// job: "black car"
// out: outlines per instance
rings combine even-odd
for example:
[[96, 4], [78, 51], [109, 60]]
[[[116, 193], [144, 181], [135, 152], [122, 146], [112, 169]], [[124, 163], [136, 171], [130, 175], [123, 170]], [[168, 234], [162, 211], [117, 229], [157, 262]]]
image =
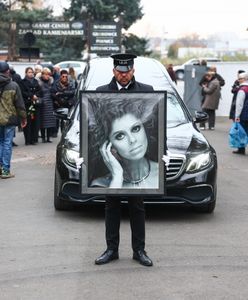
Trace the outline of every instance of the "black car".
[[[203, 135], [197, 128], [196, 123], [207, 121], [207, 114], [198, 111], [194, 117], [190, 114], [182, 99], [180, 97], [164, 66], [156, 60], [142, 57], [138, 57], [135, 61], [135, 76], [136, 80], [153, 86], [155, 90], [167, 90], [167, 144], [170, 155], [170, 162], [169, 167], [166, 173], [166, 186], [167, 192], [166, 196], [144, 196], [144, 203], [161, 204], [161, 203], [176, 204], [186, 204], [191, 206], [198, 211], [210, 213], [214, 211], [216, 201], [217, 185], [217, 161], [216, 152]], [[76, 167], [76, 161], [79, 156], [79, 135], [80, 125], [79, 100], [72, 111], [68, 113], [64, 110], [57, 112], [57, 116], [65, 121], [65, 127], [56, 151], [56, 159], [54, 189], [54, 203], [55, 209], [60, 210], [69, 208], [74, 203], [79, 203], [83, 204], [92, 202], [97, 203], [105, 201], [103, 195], [89, 195], [85, 196], [80, 193], [79, 181], [79, 172]], [[94, 90], [98, 87], [111, 81], [112, 75], [113, 62], [111, 58], [97, 58], [89, 62], [86, 68], [80, 83], [77, 93], [79, 99], [79, 90]]]

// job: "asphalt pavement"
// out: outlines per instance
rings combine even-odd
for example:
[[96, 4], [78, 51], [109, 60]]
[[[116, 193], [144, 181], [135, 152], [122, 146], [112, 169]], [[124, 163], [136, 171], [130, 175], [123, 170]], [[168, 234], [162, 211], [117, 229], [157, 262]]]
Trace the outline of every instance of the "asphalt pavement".
[[105, 249], [104, 230], [104, 206], [94, 207], [85, 207], [79, 210], [60, 212], [55, 211], [53, 205], [53, 181], [56, 144], [59, 138], [53, 139], [53, 143], [25, 147], [22, 133], [17, 131], [15, 141], [18, 145], [13, 151], [12, 170], [16, 177], [12, 179], [0, 180], [0, 300], [140, 300], [237, 300], [247, 300], [248, 290], [248, 241], [247, 236], [248, 220], [247, 187], [248, 165], [248, 154], [241, 156], [233, 154], [228, 144], [228, 133], [231, 123], [227, 118], [217, 118], [216, 130], [203, 132], [217, 152], [218, 162], [218, 189], [216, 210], [213, 214], [202, 214], [194, 212], [187, 208], [162, 206], [154, 207], [146, 207], [146, 249], [155, 264], [150, 268], [144, 267], [132, 260], [132, 256], [128, 212], [124, 210], [121, 226], [120, 259], [105, 266], [96, 266], [93, 261]]

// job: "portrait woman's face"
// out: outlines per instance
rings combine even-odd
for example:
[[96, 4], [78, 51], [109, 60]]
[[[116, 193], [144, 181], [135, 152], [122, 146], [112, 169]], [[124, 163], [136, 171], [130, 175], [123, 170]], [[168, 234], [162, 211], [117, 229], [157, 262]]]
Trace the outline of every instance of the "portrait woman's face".
[[114, 120], [112, 124], [112, 129], [109, 135], [109, 139], [112, 144], [113, 148], [117, 151], [120, 156], [128, 160], [137, 160], [143, 157], [147, 150], [148, 143], [146, 133], [142, 121], [132, 114], [130, 113], [125, 115], [120, 118]]

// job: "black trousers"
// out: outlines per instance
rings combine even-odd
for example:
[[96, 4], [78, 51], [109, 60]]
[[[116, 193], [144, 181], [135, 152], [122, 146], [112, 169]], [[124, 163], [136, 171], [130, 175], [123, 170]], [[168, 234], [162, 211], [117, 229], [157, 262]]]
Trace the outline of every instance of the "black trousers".
[[[215, 110], [209, 109], [202, 109], [203, 111], [207, 113], [209, 117], [208, 122], [209, 128], [214, 128], [215, 126]], [[203, 123], [199, 126], [204, 127], [205, 127], [205, 123]]]
[[[130, 222], [132, 237], [132, 247], [133, 251], [144, 250], [145, 246], [145, 212], [143, 200], [141, 197], [135, 197], [133, 196], [128, 198], [129, 214], [130, 218]], [[113, 250], [118, 250], [119, 244], [119, 234], [121, 214], [121, 203], [120, 199], [116, 196], [106, 196], [105, 215], [106, 237], [107, 248]]]
[[39, 125], [39, 121], [36, 116], [34, 120], [33, 121], [29, 115], [27, 118], [27, 123], [26, 127], [23, 128], [24, 138], [25, 138], [25, 142], [26, 146], [28, 144], [37, 143], [38, 141], [38, 135]]
[[42, 140], [45, 140], [49, 141], [51, 136], [52, 136], [53, 128], [42, 128], [40, 129], [41, 133]]

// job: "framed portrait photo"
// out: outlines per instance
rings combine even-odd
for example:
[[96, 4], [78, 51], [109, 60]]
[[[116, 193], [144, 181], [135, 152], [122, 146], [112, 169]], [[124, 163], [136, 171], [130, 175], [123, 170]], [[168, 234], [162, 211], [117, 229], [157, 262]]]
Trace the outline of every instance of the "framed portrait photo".
[[84, 160], [80, 170], [80, 186], [82, 194], [107, 195], [164, 195], [166, 191], [165, 173], [166, 171], [162, 157], [165, 153], [166, 145], [166, 91], [138, 92], [113, 92], [81, 91], [80, 116], [80, 155]]

